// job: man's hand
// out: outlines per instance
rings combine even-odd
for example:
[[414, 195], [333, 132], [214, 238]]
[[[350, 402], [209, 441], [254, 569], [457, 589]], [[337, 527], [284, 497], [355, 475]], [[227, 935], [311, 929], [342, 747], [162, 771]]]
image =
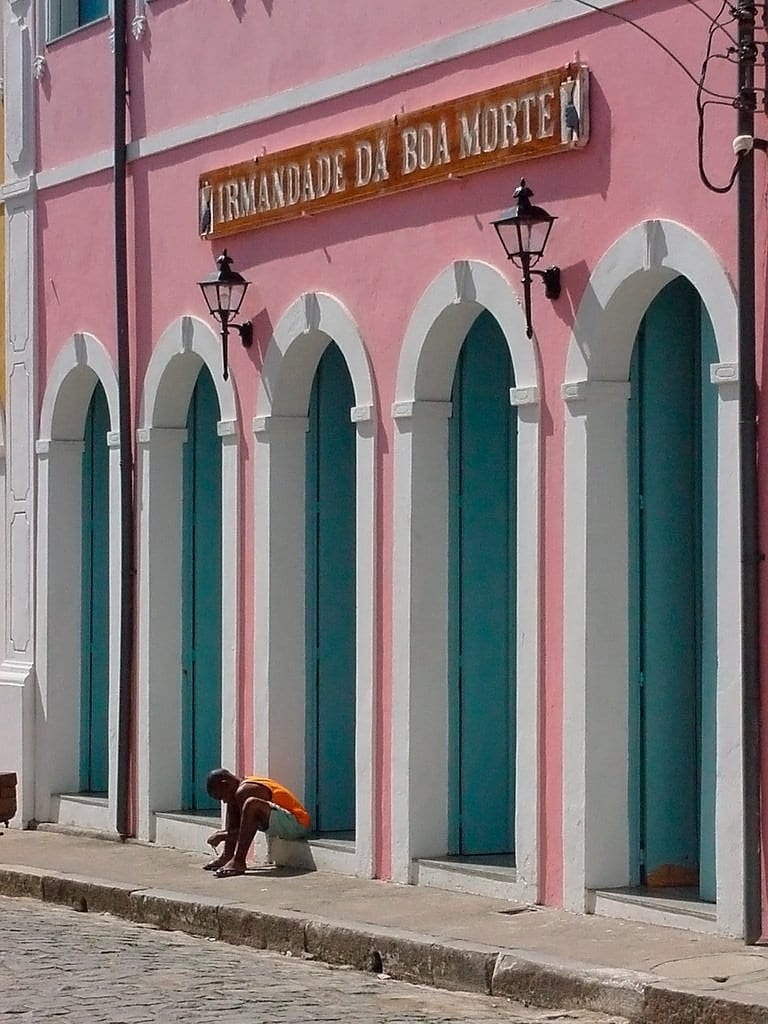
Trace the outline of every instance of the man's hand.
[[217, 830], [208, 837], [207, 842], [212, 848], [216, 848], [229, 837], [229, 833], [225, 830]]

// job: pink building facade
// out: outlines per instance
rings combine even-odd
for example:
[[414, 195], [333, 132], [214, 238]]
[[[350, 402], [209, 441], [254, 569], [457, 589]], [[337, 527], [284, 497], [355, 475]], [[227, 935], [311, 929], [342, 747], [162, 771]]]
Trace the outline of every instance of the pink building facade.
[[[275, 853], [342, 873], [497, 894], [504, 898], [745, 936], [753, 833], [745, 827], [736, 197], [707, 190], [697, 171], [696, 85], [711, 21], [688, 4], [551, 2], [529, 7], [507, 0], [314, 8], [294, 0], [202, 0], [197, 4], [135, 0], [127, 41], [127, 292], [130, 380], [117, 384], [111, 17], [108, 11], [12, 1], [5, 13], [7, 292], [4, 659], [0, 668], [0, 745], [21, 780], [20, 825], [35, 820], [114, 831], [126, 806], [131, 835], [199, 851], [216, 812], [204, 799], [204, 771], [217, 766], [280, 778], [307, 802], [318, 832], [308, 845]], [[319, 163], [292, 198], [258, 175], [206, 193], [212, 172], [346, 137], [388, 121], [400, 137], [399, 165], [350, 162], [326, 188], [339, 193], [379, 174], [380, 194], [323, 210]], [[520, 272], [506, 257], [493, 226], [524, 176], [555, 221], [544, 261], [561, 267], [562, 293], [552, 300], [532, 281], [533, 336], [527, 334]], [[254, 322], [250, 348], [231, 330], [225, 380], [219, 330], [197, 288], [224, 247], [250, 285], [238, 318]], [[134, 463], [135, 606], [130, 706], [121, 697], [121, 455]], [[726, 105], [705, 119], [704, 169], [718, 185], [729, 179], [736, 114]], [[477, 96], [458, 148], [500, 156], [498, 165], [469, 172], [429, 111]], [[564, 67], [578, 78], [577, 129], [565, 120], [563, 93], [521, 95], [515, 84]], [[763, 366], [764, 204], [756, 203], [759, 384]], [[735, 70], [721, 61], [705, 84], [720, 98], [735, 93]], [[387, 186], [400, 172], [438, 170], [440, 179], [398, 191]], [[482, 98], [503, 86], [517, 99], [487, 117]], [[120, 436], [120, 389], [130, 387], [131, 439]], [[237, 223], [280, 208], [279, 223]], [[764, 194], [764, 154], [756, 154], [757, 196]]]

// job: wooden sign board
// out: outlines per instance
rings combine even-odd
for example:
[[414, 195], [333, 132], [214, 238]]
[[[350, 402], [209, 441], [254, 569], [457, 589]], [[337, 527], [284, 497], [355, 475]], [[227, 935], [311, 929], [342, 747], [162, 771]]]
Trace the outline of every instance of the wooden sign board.
[[221, 168], [201, 175], [199, 185], [199, 230], [201, 237], [214, 239], [354, 203], [523, 160], [583, 147], [589, 139], [588, 68], [572, 64], [510, 84], [413, 112], [348, 133]]

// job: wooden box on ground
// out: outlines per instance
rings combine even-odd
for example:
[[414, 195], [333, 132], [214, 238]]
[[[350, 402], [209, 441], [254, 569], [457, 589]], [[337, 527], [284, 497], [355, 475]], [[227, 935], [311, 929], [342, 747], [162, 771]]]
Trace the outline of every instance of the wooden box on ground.
[[17, 809], [17, 798], [16, 794], [17, 776], [15, 772], [0, 772], [0, 822], [4, 822], [7, 827], [9, 821], [16, 815]]

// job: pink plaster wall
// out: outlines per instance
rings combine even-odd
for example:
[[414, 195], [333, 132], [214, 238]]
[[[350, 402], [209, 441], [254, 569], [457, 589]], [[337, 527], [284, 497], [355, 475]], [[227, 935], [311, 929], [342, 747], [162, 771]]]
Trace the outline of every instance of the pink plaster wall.
[[113, 59], [108, 40], [111, 22], [105, 19], [51, 43], [44, 51], [47, 59], [47, 69], [42, 79], [35, 85], [38, 124], [37, 139], [39, 168], [55, 167], [84, 155], [112, 149], [113, 97]]
[[[562, 829], [563, 405], [560, 395], [571, 323], [592, 269], [616, 238], [645, 218], [663, 217], [682, 222], [709, 242], [733, 269], [735, 198], [712, 195], [697, 180], [694, 86], [667, 56], [634, 30], [599, 14], [278, 118], [131, 164], [131, 193], [137, 219], [131, 259], [133, 325], [140, 381], [157, 337], [180, 314], [204, 314], [196, 281], [208, 272], [221, 245], [202, 242], [196, 232], [196, 185], [199, 172], [241, 160], [264, 147], [271, 151], [359, 127], [380, 119], [564, 64], [577, 54], [592, 70], [592, 140], [584, 151], [534, 161], [227, 239], [236, 267], [255, 282], [247, 314], [257, 316], [257, 343], [249, 353], [235, 343], [230, 360], [242, 408], [244, 509], [252, 508], [251, 424], [258, 370], [271, 328], [302, 291], [331, 292], [351, 311], [372, 359], [379, 412], [377, 727], [377, 867], [383, 877], [390, 872], [391, 595], [393, 399], [400, 344], [415, 304], [434, 278], [455, 259], [478, 259], [498, 267], [519, 293], [518, 274], [503, 261], [490, 221], [509, 201], [521, 173], [533, 184], [537, 201], [559, 216], [551, 241], [551, 256], [563, 269], [564, 295], [551, 304], [534, 285], [534, 312], [542, 378], [541, 722], [543, 788], [540, 801], [542, 898], [553, 905], [562, 900]], [[471, 5], [431, 0], [417, 6], [402, 0], [380, 5], [336, 3], [333, 19], [325, 7], [294, 0], [226, 4], [218, 0], [188, 4], [155, 0], [149, 11], [149, 35], [131, 44], [131, 118], [135, 137], [234, 107], [250, 99], [329, 76], [520, 8], [502, 0]], [[100, 177], [42, 195], [41, 325], [44, 368], [73, 330], [90, 330], [113, 349], [109, 185]], [[50, 51], [50, 97], [40, 107], [41, 163], [50, 167], [109, 145], [109, 106], [99, 89], [77, 94], [76, 50], [103, 70], [100, 31], [93, 28], [81, 47], [59, 44]], [[653, 0], [620, 8], [672, 45], [688, 68], [699, 69], [707, 24], [691, 6]], [[241, 698], [245, 709], [241, 751], [250, 750], [250, 680], [252, 676], [252, 539], [245, 514]], [[707, 168], [720, 181], [730, 169], [731, 110], [708, 136]], [[87, 269], [96, 285], [84, 299], [80, 274]]]

